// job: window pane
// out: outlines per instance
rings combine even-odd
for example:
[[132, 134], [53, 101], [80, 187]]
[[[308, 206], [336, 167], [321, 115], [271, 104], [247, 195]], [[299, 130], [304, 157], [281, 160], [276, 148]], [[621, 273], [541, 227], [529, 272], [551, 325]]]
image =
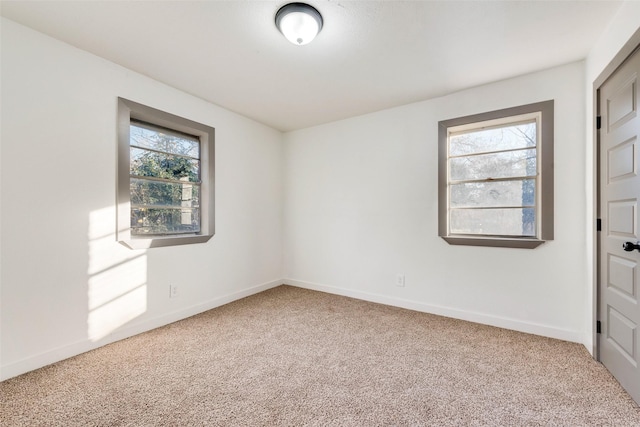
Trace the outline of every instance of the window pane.
[[131, 124], [130, 129], [130, 144], [140, 147], [148, 148], [169, 153], [189, 156], [195, 158], [200, 158], [200, 146], [199, 139], [195, 137], [190, 138], [186, 136], [181, 136], [169, 133], [164, 133], [158, 130], [152, 130], [139, 125]]
[[182, 207], [198, 207], [200, 200], [200, 185], [186, 182], [184, 184], [154, 181], [131, 178], [130, 183], [131, 203], [134, 205], [156, 205]]
[[200, 231], [199, 217], [200, 217], [199, 209], [174, 209], [152, 208], [132, 208], [131, 213], [131, 231], [134, 235], [157, 234], [168, 234], [195, 233]]
[[454, 134], [450, 136], [449, 151], [449, 156], [455, 156], [496, 151], [510, 150], [515, 149], [532, 147], [536, 147], [536, 121], [513, 125], [507, 125], [497, 128], [477, 130], [460, 134]]
[[531, 208], [516, 208], [514, 209], [452, 209], [450, 212], [450, 230], [452, 234], [504, 235], [505, 236], [521, 236], [532, 237], [536, 235], [535, 216], [535, 209]]
[[132, 147], [130, 149], [130, 175], [154, 177], [175, 180], [187, 180], [191, 182], [199, 182], [200, 170], [199, 172], [200, 161], [183, 157], [160, 153]]
[[535, 179], [522, 180], [490, 182], [478, 182], [455, 184], [451, 186], [450, 193], [450, 207], [468, 207], [533, 206], [535, 199]]
[[532, 176], [536, 174], [537, 167], [536, 150], [534, 149], [515, 151], [465, 157], [453, 158], [449, 160], [450, 170], [450, 179], [455, 181], [462, 180], [470, 180], [494, 178], [505, 178], [527, 176]]

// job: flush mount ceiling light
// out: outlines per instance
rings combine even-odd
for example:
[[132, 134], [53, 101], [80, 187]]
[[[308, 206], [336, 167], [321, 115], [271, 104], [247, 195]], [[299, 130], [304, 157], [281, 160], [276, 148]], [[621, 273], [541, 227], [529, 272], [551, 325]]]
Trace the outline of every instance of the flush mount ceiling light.
[[275, 23], [280, 32], [292, 43], [298, 45], [305, 45], [312, 41], [320, 31], [323, 25], [323, 20], [321, 14], [313, 7], [304, 3], [290, 3], [280, 8], [276, 14], [275, 19]]

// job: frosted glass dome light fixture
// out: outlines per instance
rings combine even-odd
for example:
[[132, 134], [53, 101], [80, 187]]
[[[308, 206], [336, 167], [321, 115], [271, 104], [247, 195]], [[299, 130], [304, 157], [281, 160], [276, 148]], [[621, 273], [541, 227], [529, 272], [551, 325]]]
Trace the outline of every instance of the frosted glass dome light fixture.
[[289, 3], [280, 8], [277, 12], [275, 18], [275, 23], [280, 32], [292, 43], [296, 45], [305, 45], [311, 42], [321, 30], [323, 25], [323, 20], [321, 14], [313, 7], [304, 3]]

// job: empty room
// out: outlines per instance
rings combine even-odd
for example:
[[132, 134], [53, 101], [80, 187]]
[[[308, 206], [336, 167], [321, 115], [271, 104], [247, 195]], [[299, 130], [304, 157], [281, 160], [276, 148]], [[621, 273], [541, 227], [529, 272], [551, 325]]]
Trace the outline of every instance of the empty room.
[[312, 0], [304, 3], [280, 1], [1, 1], [0, 13], [0, 426], [251, 426], [256, 425], [411, 426], [640, 426], [640, 208], [640, 114], [640, 1], [394, 1]]

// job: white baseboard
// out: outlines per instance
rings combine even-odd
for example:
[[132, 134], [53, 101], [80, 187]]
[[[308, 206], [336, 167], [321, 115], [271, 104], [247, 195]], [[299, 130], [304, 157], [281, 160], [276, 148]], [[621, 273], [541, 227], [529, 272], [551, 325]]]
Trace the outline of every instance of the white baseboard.
[[363, 300], [442, 316], [483, 324], [556, 339], [578, 343], [583, 343], [584, 339], [583, 332], [561, 329], [534, 323], [480, 313], [466, 311], [448, 307], [427, 304], [394, 297], [355, 290], [291, 279], [283, 279], [283, 283], [287, 285], [334, 294], [340, 295]]
[[2, 381], [51, 364], [135, 335], [166, 325], [249, 296], [256, 294], [283, 284], [282, 280], [278, 279], [225, 295], [175, 311], [163, 314], [147, 320], [120, 328], [99, 341], [94, 342], [88, 339], [65, 345], [0, 367], [0, 381]]
[[128, 326], [123, 327], [97, 342], [93, 342], [88, 339], [65, 345], [0, 367], [0, 382], [7, 379], [103, 346], [177, 321], [284, 284], [363, 300], [478, 323], [578, 343], [584, 343], [583, 333], [523, 321], [422, 303], [384, 295], [291, 279], [278, 279], [206, 301], [195, 305], [171, 312]]

